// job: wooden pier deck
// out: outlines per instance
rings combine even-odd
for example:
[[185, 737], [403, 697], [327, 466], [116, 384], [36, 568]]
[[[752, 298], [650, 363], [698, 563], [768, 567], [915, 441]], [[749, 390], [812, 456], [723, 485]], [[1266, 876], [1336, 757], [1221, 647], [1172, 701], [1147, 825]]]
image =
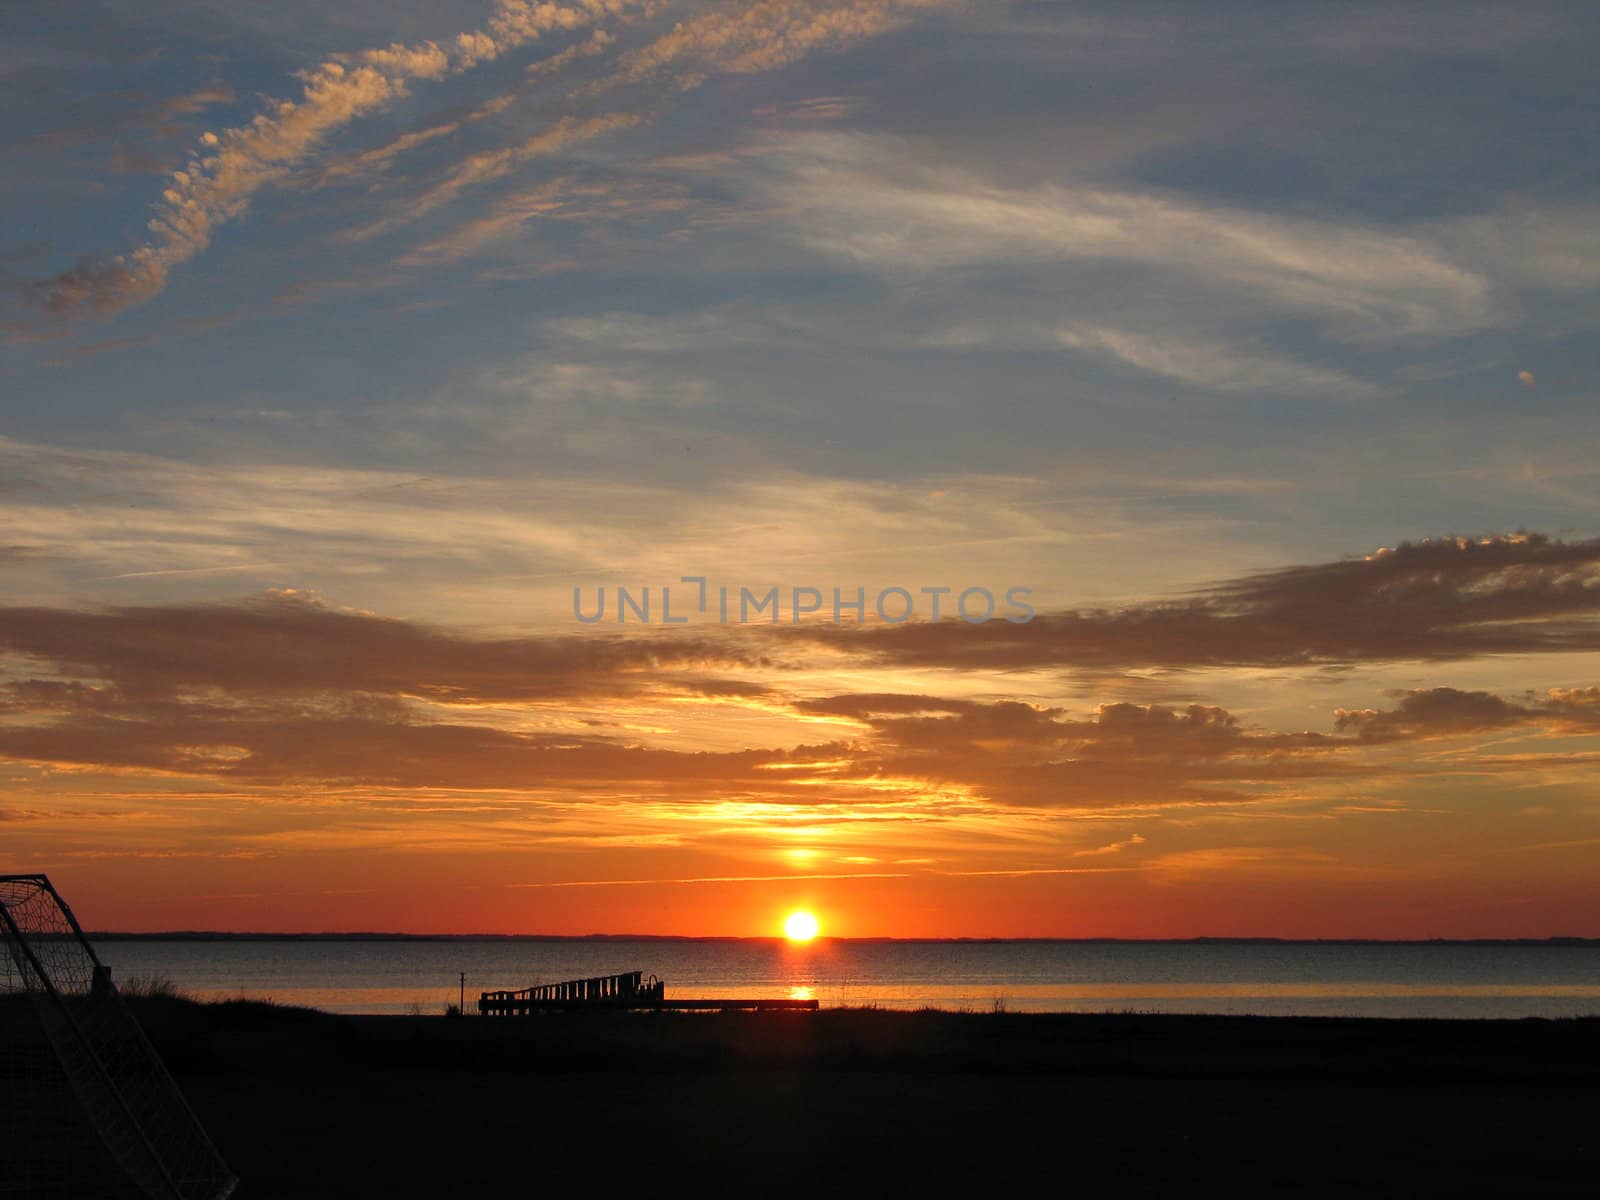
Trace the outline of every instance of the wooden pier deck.
[[543, 1011], [572, 1010], [653, 1010], [741, 1012], [816, 1011], [819, 1006], [815, 999], [761, 998], [665, 998], [663, 981], [637, 971], [615, 975], [537, 985], [525, 989], [482, 992], [478, 1004], [480, 1016], [523, 1016]]

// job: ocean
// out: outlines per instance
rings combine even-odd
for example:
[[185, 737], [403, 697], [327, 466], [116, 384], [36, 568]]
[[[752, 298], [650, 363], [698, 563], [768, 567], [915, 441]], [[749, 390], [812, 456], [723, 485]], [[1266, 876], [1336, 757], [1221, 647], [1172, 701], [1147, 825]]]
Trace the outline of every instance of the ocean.
[[123, 987], [138, 979], [161, 979], [198, 999], [252, 998], [354, 1014], [439, 1013], [465, 993], [468, 1012], [475, 1012], [479, 992], [638, 970], [665, 980], [667, 997], [813, 997], [822, 1005], [1022, 1012], [1140, 1012], [1395, 1017], [1519, 1018], [1600, 1015], [1600, 945], [1433, 943], [1422, 944], [881, 941], [819, 940], [806, 946], [765, 939], [723, 940], [123, 940], [96, 940], [97, 952]]

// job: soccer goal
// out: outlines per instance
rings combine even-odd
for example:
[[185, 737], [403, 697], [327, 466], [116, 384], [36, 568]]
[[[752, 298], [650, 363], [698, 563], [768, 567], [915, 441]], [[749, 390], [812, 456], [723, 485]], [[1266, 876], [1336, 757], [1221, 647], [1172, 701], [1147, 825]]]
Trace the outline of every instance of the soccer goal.
[[63, 899], [44, 875], [0, 875], [0, 1060], [0, 1121], [4, 1122], [4, 1143], [0, 1158], [0, 1198], [126, 1196], [163, 1200], [225, 1200], [237, 1184], [125, 1003]]

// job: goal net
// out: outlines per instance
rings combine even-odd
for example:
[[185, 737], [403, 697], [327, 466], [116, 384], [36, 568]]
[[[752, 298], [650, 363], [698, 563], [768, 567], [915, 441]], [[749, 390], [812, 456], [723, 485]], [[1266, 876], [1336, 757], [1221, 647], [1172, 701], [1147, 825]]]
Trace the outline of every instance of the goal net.
[[4, 1140], [0, 1144], [0, 1198], [124, 1196], [163, 1200], [224, 1200], [237, 1184], [120, 995], [65, 902], [44, 875], [0, 875], [0, 1095]]

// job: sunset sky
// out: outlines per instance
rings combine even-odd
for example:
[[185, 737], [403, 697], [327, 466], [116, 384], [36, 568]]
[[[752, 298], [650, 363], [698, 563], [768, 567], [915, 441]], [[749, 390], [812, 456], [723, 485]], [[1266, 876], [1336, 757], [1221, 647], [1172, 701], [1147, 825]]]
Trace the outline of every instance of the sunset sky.
[[[1135, 4], [989, 0], [285, 0], [11, 5], [0, 55], [0, 285], [0, 871], [48, 871], [89, 928], [774, 935], [797, 906], [837, 936], [1600, 936], [1600, 81], [1596, 4]], [[737, 620], [738, 595], [778, 587], [781, 619]], [[652, 595], [651, 622], [616, 620], [616, 588]], [[950, 617], [966, 588], [997, 597], [986, 623]], [[911, 594], [912, 620], [884, 621], [872, 600], [892, 587]], [[823, 611], [793, 620], [794, 589], [816, 589]], [[833, 622], [832, 589], [867, 605]], [[1032, 621], [1003, 601], [1024, 587]]]

